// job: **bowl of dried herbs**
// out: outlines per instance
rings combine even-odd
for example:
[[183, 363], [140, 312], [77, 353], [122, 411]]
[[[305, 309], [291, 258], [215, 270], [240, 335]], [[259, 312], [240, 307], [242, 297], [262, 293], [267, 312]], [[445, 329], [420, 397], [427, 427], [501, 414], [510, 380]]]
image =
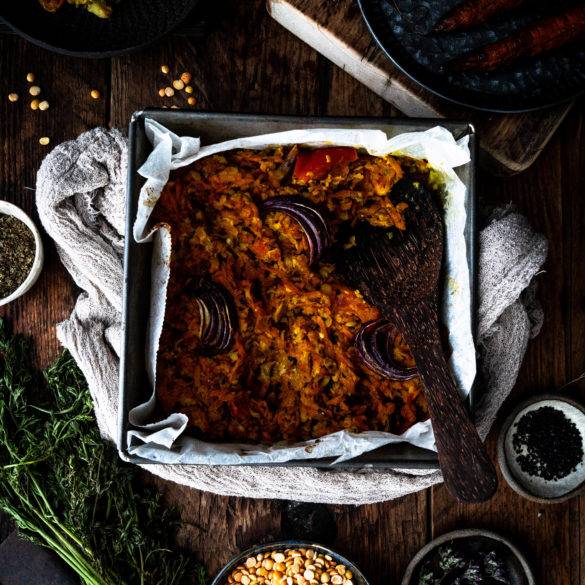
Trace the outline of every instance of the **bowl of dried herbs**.
[[43, 263], [43, 249], [41, 237], [32, 219], [20, 208], [5, 201], [0, 201], [0, 306], [7, 304], [27, 292], [36, 281], [41, 271]]
[[465, 529], [447, 533], [433, 540], [420, 550], [408, 566], [401, 585], [535, 585], [535, 579], [527, 560], [515, 545], [507, 539], [490, 531], [479, 529]]

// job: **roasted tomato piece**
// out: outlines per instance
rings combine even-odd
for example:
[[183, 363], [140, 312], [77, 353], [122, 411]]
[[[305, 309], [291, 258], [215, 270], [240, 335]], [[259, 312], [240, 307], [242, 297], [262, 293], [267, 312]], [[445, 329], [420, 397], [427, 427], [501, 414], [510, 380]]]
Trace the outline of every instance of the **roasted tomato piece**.
[[325, 177], [331, 169], [340, 164], [347, 163], [357, 160], [357, 152], [355, 148], [347, 147], [328, 147], [319, 149], [301, 151], [298, 155], [295, 164], [293, 176], [296, 180], [305, 182], [314, 179], [319, 179]]

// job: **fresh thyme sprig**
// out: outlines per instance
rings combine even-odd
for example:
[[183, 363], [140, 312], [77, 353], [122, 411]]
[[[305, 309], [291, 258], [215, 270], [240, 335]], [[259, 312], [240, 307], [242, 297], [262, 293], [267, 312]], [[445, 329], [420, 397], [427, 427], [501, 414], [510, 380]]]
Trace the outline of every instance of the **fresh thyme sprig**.
[[52, 549], [78, 574], [85, 585], [176, 585], [187, 583], [203, 584], [206, 576], [202, 567], [189, 558], [175, 551], [172, 538], [176, 525], [170, 513], [161, 507], [157, 492], [137, 483], [135, 468], [120, 461], [115, 450], [101, 439], [95, 421], [91, 399], [84, 377], [68, 353], [63, 353], [41, 376], [31, 367], [29, 342], [21, 336], [9, 336], [6, 324], [0, 319], [0, 509], [11, 515], [22, 535], [39, 544]]

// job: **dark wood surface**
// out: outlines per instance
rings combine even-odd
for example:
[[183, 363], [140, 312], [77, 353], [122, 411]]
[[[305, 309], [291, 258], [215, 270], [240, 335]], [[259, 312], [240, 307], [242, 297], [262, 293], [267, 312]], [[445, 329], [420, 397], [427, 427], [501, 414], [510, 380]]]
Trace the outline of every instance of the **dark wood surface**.
[[[267, 15], [263, 0], [218, 2], [220, 17], [205, 38], [171, 38], [141, 53], [105, 61], [85, 61], [48, 54], [11, 35], [0, 35], [0, 195], [34, 214], [35, 173], [47, 149], [38, 144], [39, 136], [50, 136], [53, 145], [98, 124], [126, 127], [132, 110], [165, 104], [156, 94], [162, 82], [159, 66], [165, 62], [176, 71], [191, 70], [199, 109], [271, 113], [391, 116], [395, 113], [389, 104], [278, 25]], [[161, 482], [145, 474], [145, 481], [155, 482], [168, 502], [178, 506], [183, 519], [178, 540], [206, 563], [211, 574], [243, 547], [282, 536], [313, 534], [356, 560], [374, 585], [398, 584], [409, 560], [427, 540], [450, 529], [476, 526], [490, 528], [510, 537], [529, 555], [540, 582], [545, 585], [577, 585], [585, 582], [585, 556], [579, 552], [584, 539], [583, 498], [549, 507], [522, 500], [501, 479], [497, 495], [490, 502], [475, 506], [456, 503], [443, 486], [395, 501], [360, 507], [336, 506], [301, 506], [283, 502], [220, 497]], [[485, 205], [514, 203], [552, 242], [546, 269], [537, 279], [546, 317], [542, 333], [532, 342], [508, 408], [532, 393], [554, 390], [585, 371], [585, 237], [585, 205], [585, 148], [584, 105], [582, 101], [571, 111], [536, 162], [527, 171], [504, 181], [484, 170], [479, 173], [478, 188]], [[35, 336], [38, 364], [47, 364], [60, 350], [54, 331], [55, 324], [69, 315], [77, 290], [59, 262], [53, 245], [45, 238], [47, 257], [44, 272], [34, 289], [22, 299], [0, 310], [0, 314], [14, 320], [16, 330]], [[25, 74], [33, 70], [52, 105], [47, 112], [31, 112], [25, 94]], [[569, 394], [585, 399], [585, 383], [572, 384]], [[90, 100], [88, 90], [95, 87], [102, 92], [103, 100]], [[22, 97], [16, 104], [9, 103], [5, 95], [16, 90]], [[493, 458], [497, 425], [487, 445]]]

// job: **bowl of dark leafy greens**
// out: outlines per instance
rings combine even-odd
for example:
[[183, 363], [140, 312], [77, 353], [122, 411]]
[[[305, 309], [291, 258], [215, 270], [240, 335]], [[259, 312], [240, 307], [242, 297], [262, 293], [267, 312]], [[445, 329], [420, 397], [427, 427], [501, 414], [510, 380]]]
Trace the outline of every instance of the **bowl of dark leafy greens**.
[[493, 532], [477, 529], [467, 529], [447, 533], [433, 540], [420, 550], [408, 566], [402, 581], [402, 585], [535, 585], [535, 578], [525, 557], [510, 541]]

